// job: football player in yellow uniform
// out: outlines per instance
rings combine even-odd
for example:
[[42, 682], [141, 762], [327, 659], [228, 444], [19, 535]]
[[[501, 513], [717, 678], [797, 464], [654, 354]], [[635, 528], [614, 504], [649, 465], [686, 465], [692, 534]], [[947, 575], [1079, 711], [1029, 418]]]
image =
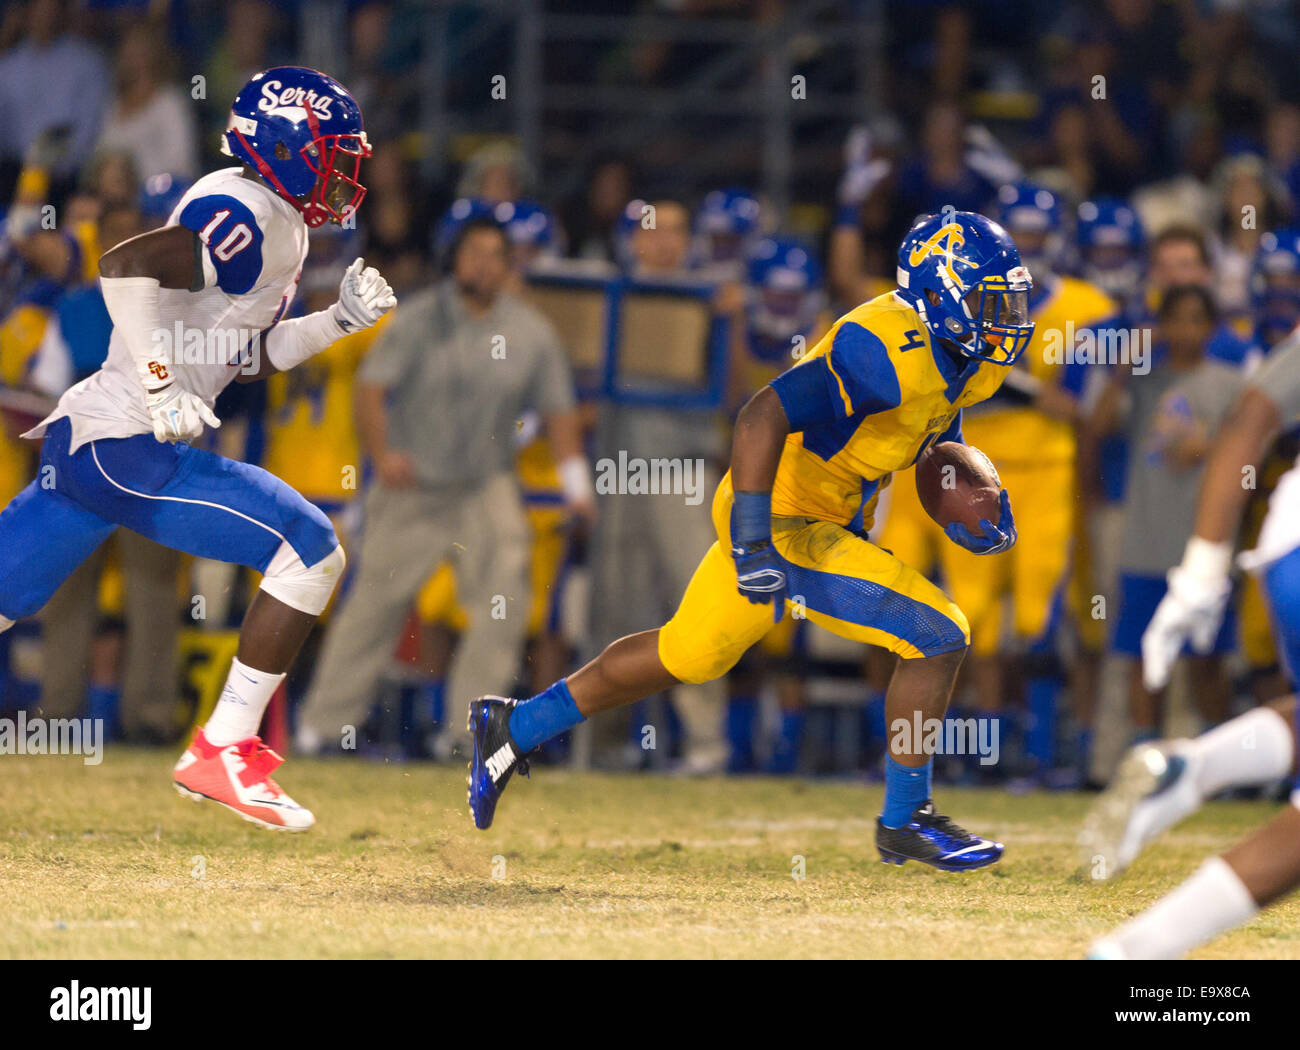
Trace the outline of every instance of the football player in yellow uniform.
[[[484, 696], [469, 706], [474, 745], [468, 800], [478, 827], [490, 826], [501, 791], [530, 750], [588, 717], [683, 682], [708, 682], [726, 673], [790, 603], [796, 614], [849, 639], [884, 646], [901, 656], [886, 697], [892, 736], [884, 805], [875, 840], [882, 859], [899, 864], [911, 858], [947, 870], [966, 870], [997, 862], [1003, 845], [965, 831], [937, 812], [930, 797], [933, 739], [914, 739], [912, 725], [939, 726], [970, 637], [965, 615], [937, 586], [865, 538], [879, 489], [894, 471], [910, 466], [930, 442], [961, 439], [961, 410], [992, 395], [1033, 334], [1027, 310], [1031, 279], [1010, 236], [997, 224], [975, 213], [948, 211], [918, 220], [899, 247], [898, 290], [863, 304], [840, 319], [807, 356], [755, 395], [738, 416], [729, 472], [714, 495], [714, 519], [718, 540], [705, 554], [674, 617], [663, 628], [623, 637], [579, 671], [527, 701]], [[1008, 494], [1003, 490], [998, 522], [984, 521], [977, 536], [956, 521], [947, 527], [951, 540], [989, 555], [1012, 547], [1016, 534]]]
[[880, 542], [923, 571], [936, 555], [954, 599], [967, 615], [971, 630], [972, 668], [977, 705], [984, 716], [1003, 716], [1007, 665], [1001, 634], [1004, 598], [1011, 597], [1016, 651], [1027, 681], [1025, 751], [1036, 769], [1045, 771], [1053, 765], [1059, 670], [1054, 656], [1053, 627], [1063, 604], [1077, 522], [1075, 420], [1086, 367], [1073, 358], [1077, 337], [1113, 320], [1118, 308], [1106, 294], [1088, 282], [1054, 272], [1061, 256], [1062, 211], [1056, 196], [1041, 186], [1022, 184], [1003, 187], [999, 194], [999, 219], [1012, 236], [1035, 277], [1029, 312], [1036, 325], [1034, 336], [997, 396], [965, 415], [965, 439], [990, 457], [1005, 487], [1016, 493], [1019, 545], [1004, 558], [978, 558], [950, 544], [941, 543], [942, 531], [923, 514], [909, 478], [893, 488], [888, 520]]

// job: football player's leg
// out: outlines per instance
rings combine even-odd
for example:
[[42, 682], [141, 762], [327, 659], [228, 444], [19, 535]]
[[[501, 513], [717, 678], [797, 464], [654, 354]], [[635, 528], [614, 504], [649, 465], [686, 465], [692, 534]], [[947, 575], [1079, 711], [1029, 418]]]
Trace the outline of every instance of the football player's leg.
[[[776, 536], [778, 549], [790, 564], [789, 599], [809, 620], [841, 636], [885, 648], [901, 657], [891, 681], [886, 700], [886, 720], [891, 728], [900, 718], [910, 726], [916, 713], [923, 719], [942, 718], [969, 639], [967, 622], [961, 610], [936, 586], [888, 552], [837, 526], [823, 521], [792, 532], [779, 531]], [[921, 741], [909, 737], [891, 740], [891, 760], [914, 769], [928, 765]], [[890, 816], [906, 817], [898, 805], [890, 807]]]
[[[614, 641], [595, 659], [560, 683], [582, 718], [632, 702], [680, 683], [707, 683], [725, 674], [748, 648], [757, 642], [771, 625], [771, 606], [751, 604], [737, 592], [734, 563], [715, 541], [698, 566], [674, 616], [661, 629], [644, 631]], [[512, 720], [525, 732], [523, 742], [540, 743], [533, 738], [546, 727], [531, 725], [532, 709], [522, 702]]]
[[1091, 946], [1090, 957], [1100, 959], [1178, 959], [1194, 948], [1253, 918], [1261, 910], [1300, 887], [1300, 796], [1292, 794], [1292, 804], [1260, 830], [1222, 855], [1211, 858], [1191, 877], [1144, 912]]
[[[57, 475], [41, 475], [14, 498], [0, 513], [0, 631], [7, 630], [17, 620], [35, 613], [46, 604], [65, 580], [115, 529], [114, 524], [101, 518], [61, 492], [57, 486]], [[53, 477], [54, 487], [44, 488], [43, 478]]]
[[941, 738], [943, 717], [970, 636], [963, 612], [933, 584], [889, 553], [841, 527], [823, 522], [773, 534], [776, 546], [789, 565], [789, 598], [794, 607], [803, 609], [809, 620], [843, 637], [884, 647], [901, 657], [886, 692], [886, 718], [890, 734], [884, 805], [877, 826], [877, 846], [883, 859], [899, 863], [912, 858], [946, 870], [966, 870], [993, 863], [1002, 855], [1002, 844], [968, 833], [936, 812], [929, 793], [936, 736]]
[[699, 565], [675, 615], [663, 628], [621, 637], [580, 670], [524, 702], [486, 696], [471, 704], [471, 729], [474, 735], [474, 756], [471, 765], [469, 800], [477, 827], [490, 827], [499, 795], [527, 752], [601, 711], [609, 710], [682, 683], [707, 683], [726, 673], [772, 624], [771, 606], [751, 604], [737, 592], [734, 563], [715, 541]]
[[238, 649], [215, 711], [178, 763], [173, 775], [178, 790], [194, 799], [211, 798], [261, 826], [302, 831], [315, 819], [281, 790], [271, 775], [283, 760], [256, 736], [260, 720], [318, 615], [323, 611], [343, 570], [344, 555], [326, 515], [267, 471], [182, 445], [161, 444], [148, 435], [123, 440], [90, 442], [69, 459], [79, 501], [100, 508], [107, 517], [163, 545], [199, 557], [245, 565], [264, 574], [261, 586], [245, 617]]
[[275, 675], [286, 672], [312, 624], [328, 602], [344, 566], [343, 553], [327, 515], [269, 472], [189, 446], [162, 444], [145, 435], [127, 439], [90, 442], [71, 457], [79, 502], [96, 507], [102, 515], [167, 547], [199, 557], [247, 566], [263, 574], [259, 592], [251, 605], [241, 635], [239, 658]]
[[[1087, 815], [1080, 838], [1082, 866], [1098, 878], [1109, 878], [1124, 870], [1152, 840], [1197, 810], [1205, 800], [1228, 788], [1266, 785], [1297, 773], [1296, 698], [1289, 697], [1274, 704], [1253, 709], [1214, 728], [1194, 739], [1139, 743], [1124, 757], [1111, 783]], [[1298, 549], [1269, 567], [1263, 581], [1281, 645], [1284, 664], [1300, 667], [1300, 553]]]

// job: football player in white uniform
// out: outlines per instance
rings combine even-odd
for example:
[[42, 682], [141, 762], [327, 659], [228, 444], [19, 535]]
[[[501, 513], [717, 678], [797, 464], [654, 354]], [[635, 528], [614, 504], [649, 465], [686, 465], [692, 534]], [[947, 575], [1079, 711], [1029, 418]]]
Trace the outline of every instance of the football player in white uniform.
[[[1169, 586], [1142, 638], [1144, 680], [1150, 690], [1164, 687], [1180, 654], [1211, 649], [1231, 597], [1234, 543], [1255, 477], [1279, 430], [1300, 423], [1300, 332], [1299, 328], [1269, 353], [1220, 429], [1202, 481], [1195, 528], [1180, 564], [1168, 572]], [[1096, 802], [1082, 829], [1083, 862], [1095, 877], [1108, 878], [1127, 867], [1151, 841], [1197, 810], [1205, 800], [1230, 787], [1274, 784], [1296, 774], [1300, 708], [1294, 695], [1229, 720], [1194, 739], [1138, 745], [1124, 758], [1111, 786]], [[1250, 919], [1300, 886], [1300, 777], [1296, 777], [1289, 804], [1267, 824], [1219, 856], [1210, 858], [1178, 888], [1092, 946], [1091, 957], [1111, 959], [1172, 959]], [[1293, 685], [1300, 670], [1300, 466], [1299, 462], [1277, 483], [1255, 548], [1238, 556], [1237, 565], [1257, 575], [1267, 598], [1276, 640]]]
[[384, 278], [358, 258], [348, 269], [332, 308], [284, 321], [308, 248], [307, 228], [349, 219], [364, 197], [359, 165], [370, 154], [358, 105], [342, 85], [320, 72], [282, 66], [255, 75], [235, 98], [221, 148], [240, 164], [206, 175], [182, 196], [164, 227], [123, 242], [100, 258], [101, 285], [114, 328], [103, 368], [65, 393], [53, 413], [25, 436], [44, 439], [39, 476], [0, 513], [0, 631], [41, 608], [67, 576], [119, 525], [196, 556], [246, 565], [264, 574], [260, 589], [248, 610], [225, 688], [212, 716], [174, 767], [174, 786], [188, 797], [212, 799], [261, 826], [303, 831], [315, 818], [281, 789], [270, 774], [283, 760], [256, 736], [262, 715], [345, 567], [343, 552], [326, 515], [272, 474], [187, 444], [220, 423], [212, 410], [218, 394], [232, 381], [249, 382], [300, 363], [350, 332], [374, 325], [396, 302]]

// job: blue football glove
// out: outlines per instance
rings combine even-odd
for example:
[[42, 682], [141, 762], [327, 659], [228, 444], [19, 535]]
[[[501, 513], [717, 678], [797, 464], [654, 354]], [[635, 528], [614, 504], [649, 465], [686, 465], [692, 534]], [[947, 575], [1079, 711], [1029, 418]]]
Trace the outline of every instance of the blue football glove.
[[774, 622], [779, 622], [783, 615], [787, 580], [787, 574], [784, 561], [774, 548], [770, 535], [770, 493], [737, 492], [731, 515], [732, 556], [736, 566], [738, 591], [753, 604], [774, 603]]
[[783, 614], [787, 579], [783, 560], [769, 541], [732, 546], [732, 555], [736, 566], [738, 591], [756, 605], [775, 601], [774, 622], [779, 622]]
[[979, 521], [983, 536], [974, 536], [962, 522], [951, 522], [945, 529], [948, 538], [953, 542], [977, 555], [1000, 553], [1007, 550], [1015, 544], [1017, 535], [1008, 492], [1004, 488], [1000, 495], [1001, 508], [999, 522], [995, 525], [985, 518]]

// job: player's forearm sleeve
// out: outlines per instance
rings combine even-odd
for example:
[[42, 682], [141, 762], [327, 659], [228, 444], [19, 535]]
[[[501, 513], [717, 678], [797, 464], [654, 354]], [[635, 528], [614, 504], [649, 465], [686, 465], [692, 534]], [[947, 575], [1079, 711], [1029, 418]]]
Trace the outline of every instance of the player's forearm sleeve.
[[307, 360], [347, 334], [338, 322], [332, 308], [302, 317], [282, 321], [275, 325], [264, 337], [265, 352], [270, 363], [279, 371], [287, 371]]
[[101, 277], [100, 283], [105, 305], [112, 320], [135, 364], [137, 374], [146, 392], [153, 392], [171, 383], [171, 350], [168, 340], [170, 333], [163, 330], [160, 311], [160, 281], [151, 277], [127, 277], [115, 278]]
[[1269, 353], [1264, 362], [1252, 375], [1246, 386], [1262, 393], [1277, 405], [1285, 428], [1300, 419], [1300, 331], [1289, 336]]

